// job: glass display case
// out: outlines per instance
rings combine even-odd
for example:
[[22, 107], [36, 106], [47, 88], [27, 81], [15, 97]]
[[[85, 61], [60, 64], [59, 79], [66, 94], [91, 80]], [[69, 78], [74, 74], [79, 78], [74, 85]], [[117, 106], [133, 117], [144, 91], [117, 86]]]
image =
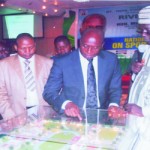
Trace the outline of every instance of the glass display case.
[[59, 114], [54, 111], [49, 107], [44, 107], [45, 113], [38, 113], [38, 115], [33, 114], [27, 115], [27, 112], [19, 116], [20, 117], [19, 122], [17, 125], [11, 121], [11, 128], [9, 128], [10, 123], [9, 120], [0, 122], [1, 128], [0, 147], [6, 150], [29, 150], [27, 149], [34, 150], [44, 150], [48, 149], [59, 150], [93, 150], [98, 149], [100, 150], [105, 149], [116, 150], [118, 145], [126, 130], [126, 122], [127, 118], [123, 117], [120, 117], [116, 119], [113, 119], [108, 116], [107, 110], [93, 109], [80, 110], [82, 118], [82, 121], [80, 121], [76, 118], [68, 117], [63, 114]]

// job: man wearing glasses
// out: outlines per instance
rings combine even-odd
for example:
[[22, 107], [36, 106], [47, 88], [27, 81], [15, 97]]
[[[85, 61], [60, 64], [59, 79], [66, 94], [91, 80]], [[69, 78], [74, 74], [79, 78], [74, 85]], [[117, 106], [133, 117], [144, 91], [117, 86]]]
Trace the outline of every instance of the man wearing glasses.
[[148, 44], [146, 45], [139, 45], [138, 50], [133, 57], [132, 62], [132, 64], [131, 69], [133, 74], [132, 77], [133, 82], [137, 74], [141, 71], [142, 67], [146, 65], [147, 66], [149, 66], [150, 64], [149, 60], [150, 54], [150, 19], [149, 14], [150, 16], [149, 7], [145, 8], [144, 8], [140, 11], [138, 17], [139, 15], [138, 22], [138, 27], [137, 31], [144, 39], [144, 41]]
[[105, 16], [104, 16], [100, 14], [91, 14], [87, 16], [86, 16], [82, 22], [82, 24], [80, 30], [80, 34], [81, 34], [88, 28], [95, 28], [105, 31], [106, 21], [106, 20]]
[[[104, 30], [102, 31], [105, 32], [106, 23], [106, 19], [104, 15], [100, 14], [90, 14], [88, 15], [83, 19], [80, 30], [80, 35], [82, 35], [82, 34], [86, 29], [91, 28], [96, 28], [100, 30]], [[78, 42], [78, 48], [80, 44], [80, 42], [79, 38], [77, 42]]]
[[128, 113], [133, 115], [129, 115], [129, 128], [126, 133], [126, 135], [123, 140], [118, 149], [121, 150], [127, 150], [125, 149], [132, 150], [140, 150], [145, 149], [143, 150], [148, 150], [150, 146], [150, 128], [149, 130], [150, 122], [150, 6], [147, 6], [140, 10], [139, 13], [138, 24], [139, 22], [138, 32], [140, 32], [142, 36], [147, 43], [148, 45], [142, 47], [143, 53], [142, 62], [137, 62], [137, 66], [140, 65], [140, 67], [136, 70], [138, 74], [137, 75], [131, 87], [129, 97], [128, 104], [125, 105], [125, 108]]

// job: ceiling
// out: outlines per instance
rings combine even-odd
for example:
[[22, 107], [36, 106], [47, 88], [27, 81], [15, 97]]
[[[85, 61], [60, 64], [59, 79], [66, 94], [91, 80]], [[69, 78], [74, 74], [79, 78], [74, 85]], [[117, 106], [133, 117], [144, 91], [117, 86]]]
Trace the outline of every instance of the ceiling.
[[150, 1], [140, 1], [142, 0], [137, 1], [125, 0], [127, 1], [116, 0], [118, 1], [108, 0], [103, 1], [97, 0], [88, 0], [86, 3], [85, 0], [80, 0], [83, 2], [78, 2], [74, 0], [0, 0], [0, 2], [5, 1], [4, 4], [4, 6], [0, 7], [0, 15], [12, 14], [21, 13], [34, 13], [51, 16], [59, 16], [64, 14], [66, 10], [84, 8], [96, 8], [116, 6], [124, 6], [141, 4], [145, 4], [150, 5]]

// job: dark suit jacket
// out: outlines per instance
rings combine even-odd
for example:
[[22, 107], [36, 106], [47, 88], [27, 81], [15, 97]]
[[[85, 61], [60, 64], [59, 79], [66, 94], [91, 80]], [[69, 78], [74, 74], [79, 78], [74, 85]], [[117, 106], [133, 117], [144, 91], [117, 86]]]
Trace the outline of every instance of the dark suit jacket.
[[[84, 103], [85, 96], [84, 87], [83, 77], [78, 50], [73, 51], [73, 52], [66, 56], [56, 59], [55, 60], [50, 74], [46, 84], [44, 88], [43, 96], [46, 101], [54, 107], [57, 111], [61, 110], [62, 103], [67, 100], [71, 100], [72, 101], [80, 107], [82, 108]], [[109, 104], [111, 103], [115, 103], [119, 104], [122, 90], [121, 89], [121, 71], [118, 59], [117, 59], [116, 55], [107, 51], [101, 51], [98, 57], [98, 90], [100, 102], [100, 105], [102, 109], [107, 109]]]

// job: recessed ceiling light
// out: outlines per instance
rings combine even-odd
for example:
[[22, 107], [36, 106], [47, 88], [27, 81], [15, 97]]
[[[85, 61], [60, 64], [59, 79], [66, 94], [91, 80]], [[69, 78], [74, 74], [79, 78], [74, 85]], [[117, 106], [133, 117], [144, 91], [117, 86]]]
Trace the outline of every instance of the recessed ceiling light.
[[58, 12], [58, 9], [55, 8], [54, 11], [55, 13]]
[[5, 6], [4, 3], [1, 3], [0, 6], [3, 7]]
[[54, 1], [54, 4], [55, 6], [59, 4], [58, 3], [57, 1]]
[[48, 13], [45, 13], [45, 16], [48, 16]]
[[47, 8], [46, 7], [44, 4], [42, 7], [43, 10]]

